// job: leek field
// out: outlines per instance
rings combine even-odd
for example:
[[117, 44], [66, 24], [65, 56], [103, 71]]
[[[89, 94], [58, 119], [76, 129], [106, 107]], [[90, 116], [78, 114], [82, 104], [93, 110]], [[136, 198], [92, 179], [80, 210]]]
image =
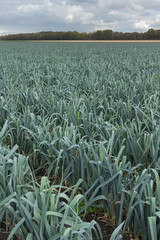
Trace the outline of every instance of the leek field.
[[[160, 43], [42, 43], [20, 42], [0, 42], [0, 222], [1, 232], [8, 232], [5, 239], [38, 240], [76, 240], [109, 239], [114, 240], [127, 239], [160, 240]], [[113, 230], [111, 234], [102, 231], [100, 222], [94, 217], [99, 212], [106, 222], [106, 226], [111, 225]], [[94, 216], [91, 220], [87, 222], [87, 215]]]

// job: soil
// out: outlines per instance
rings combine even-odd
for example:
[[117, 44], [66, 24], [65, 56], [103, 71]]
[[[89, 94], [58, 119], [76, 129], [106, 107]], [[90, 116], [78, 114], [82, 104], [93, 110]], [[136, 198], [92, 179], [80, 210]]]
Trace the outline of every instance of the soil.
[[[98, 210], [97, 212], [91, 213], [87, 213], [84, 219], [85, 222], [90, 222], [93, 220], [95, 220], [99, 225], [101, 229], [103, 237], [103, 240], [110, 240], [110, 238], [112, 234], [116, 227], [117, 226], [112, 225], [112, 224], [110, 220], [104, 216], [104, 213]], [[4, 233], [6, 232], [5, 228], [5, 224], [1, 223], [0, 224], [0, 240], [7, 240], [9, 233]], [[43, 172], [39, 172], [36, 176], [37, 182], [38, 180], [39, 184], [42, 177], [43, 175], [44, 177], [44, 172], [42, 171]], [[132, 240], [135, 238], [130, 237], [127, 233], [123, 235], [123, 240]], [[97, 238], [93, 232], [93, 240], [97, 240]], [[20, 239], [15, 236], [13, 239], [14, 240], [18, 240]], [[54, 179], [52, 178], [49, 180], [52, 182], [54, 182]], [[63, 191], [63, 188], [62, 189]]]
[[[87, 215], [85, 217], [84, 221], [91, 222], [93, 220], [95, 220], [100, 226], [102, 232], [103, 238], [103, 240], [110, 240], [111, 235], [116, 227], [111, 224], [109, 220], [105, 217], [103, 213], [99, 212], [97, 213], [87, 213]], [[5, 233], [5, 226], [4, 224], [0, 224], [0, 240], [7, 240], [9, 233]], [[134, 238], [130, 238], [130, 237], [127, 233], [123, 235], [123, 240], [131, 240]], [[93, 232], [93, 240], [97, 240], [97, 238]], [[13, 240], [17, 240], [19, 239], [15, 236]]]
[[8, 234], [2, 233], [0, 231], [0, 239], [3, 240], [7, 240]]
[[[0, 240], [7, 240], [7, 239], [9, 235], [9, 231], [8, 233], [5, 229], [5, 224], [4, 223], [0, 223]], [[13, 240], [17, 240], [19, 239], [15, 236], [14, 235]]]
[[[5, 233], [1, 232], [1, 229], [0, 231], [0, 240], [7, 240], [9, 235], [9, 233]], [[14, 240], [18, 240], [18, 239], [15, 235], [13, 239]]]
[[[97, 214], [97, 215], [94, 219], [95, 221], [99, 223], [102, 233], [103, 237], [103, 240], [110, 240], [110, 238], [115, 228], [116, 227], [112, 226], [109, 222], [106, 222], [106, 219], [101, 214]], [[9, 233], [4, 233], [4, 232], [0, 230], [0, 240], [7, 240], [7, 239], [9, 235]], [[89, 222], [93, 220], [93, 215], [91, 214], [87, 214], [85, 218], [86, 219], [84, 220]], [[123, 239], [124, 240], [131, 240], [134, 238], [130, 238], [128, 234], [124, 234]], [[97, 238], [94, 233], [93, 236], [93, 240], [97, 240]], [[19, 240], [15, 236], [13, 240]]]
[[86, 42], [93, 43], [91, 42], [95, 43], [93, 42], [98, 43], [105, 42], [112, 43], [123, 42], [121, 43], [125, 42], [124, 43], [128, 42], [132, 43], [136, 42], [134, 43], [160, 43], [160, 40], [26, 40], [28, 41], [22, 40], [24, 42], [45, 42], [43, 43], [48, 42], [69, 42], [73, 43], [76, 42], [74, 43], [79, 42], [84, 42], [88, 43]]
[[[106, 218], [103, 213], [99, 212], [97, 213], [88, 213], [85, 217], [84, 221], [88, 222], [92, 222], [90, 221], [95, 220], [99, 225], [101, 229], [103, 237], [103, 240], [110, 240], [110, 238], [112, 234], [116, 227], [117, 226], [113, 226], [109, 220], [109, 219]], [[123, 240], [131, 240], [134, 239], [130, 237], [127, 233], [123, 235]], [[94, 233], [93, 236], [93, 240], [97, 240], [97, 238]]]

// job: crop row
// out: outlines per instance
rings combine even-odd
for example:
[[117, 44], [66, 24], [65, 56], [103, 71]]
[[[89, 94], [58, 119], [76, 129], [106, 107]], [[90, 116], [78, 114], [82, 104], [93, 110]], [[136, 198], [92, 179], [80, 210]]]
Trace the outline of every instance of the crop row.
[[[1, 177], [6, 180], [1, 187], [2, 193], [0, 204], [1, 221], [5, 214], [7, 219], [14, 215], [15, 219], [11, 226], [16, 226], [12, 231], [31, 239], [56, 239], [56, 231], [60, 231], [68, 240], [70, 232], [73, 240], [77, 235], [85, 239], [92, 239], [93, 228], [96, 234], [100, 234], [99, 226], [94, 222], [85, 226], [80, 216], [85, 216], [88, 207], [93, 206], [101, 209], [118, 227], [112, 237], [116, 236], [121, 228], [123, 232], [128, 231], [133, 234], [135, 238], [141, 236], [142, 239], [158, 239], [160, 222], [160, 181], [159, 177], [160, 157], [160, 110], [159, 51], [158, 44], [115, 44], [69, 44], [57, 43], [53, 44], [33, 43], [3, 43], [0, 57], [1, 61], [0, 70], [0, 111], [1, 141], [3, 148], [7, 148], [11, 156], [15, 145], [19, 145], [16, 149], [18, 155], [28, 167], [22, 167], [30, 170], [30, 185], [23, 175], [17, 189], [13, 170], [6, 170], [7, 161], [1, 161]], [[47, 215], [56, 204], [60, 204], [56, 214], [59, 220], [58, 226], [62, 229], [54, 230], [50, 228], [54, 225], [55, 219]], [[41, 229], [31, 227], [35, 225], [28, 222], [40, 218], [45, 220], [41, 224]], [[64, 221], [71, 221], [69, 225], [76, 228], [65, 231]], [[40, 186], [36, 178], [41, 171], [46, 177], [42, 178]], [[79, 190], [74, 191], [72, 185], [81, 186]], [[34, 213], [32, 207], [36, 205], [39, 212]], [[42, 209], [46, 198], [48, 208]], [[64, 187], [64, 182], [67, 187], [62, 194], [60, 189]], [[55, 204], [51, 197], [59, 199]], [[54, 197], [54, 189], [59, 193]], [[50, 186], [48, 178], [53, 180]], [[60, 200], [61, 193], [65, 201]], [[43, 218], [38, 214], [46, 214]], [[46, 229], [43, 225], [47, 220]], [[11, 160], [16, 163], [16, 157]], [[37, 199], [43, 202], [36, 203]], [[118, 234], [117, 239], [122, 238]]]

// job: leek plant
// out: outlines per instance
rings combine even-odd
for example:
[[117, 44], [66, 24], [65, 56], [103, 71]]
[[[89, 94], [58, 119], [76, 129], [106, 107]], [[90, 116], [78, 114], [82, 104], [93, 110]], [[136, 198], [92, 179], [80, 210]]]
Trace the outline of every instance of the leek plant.
[[[117, 228], [110, 239], [121, 239], [126, 230], [136, 238], [148, 239], [152, 240], [160, 238], [159, 227], [160, 196], [159, 191], [160, 151], [160, 119], [159, 44], [123, 44], [71, 43], [47, 43], [2, 43], [0, 47], [1, 52], [0, 59], [0, 195], [0, 220], [5, 220], [8, 227], [12, 225], [10, 239], [15, 233], [23, 239], [54, 239], [54, 236], [61, 239], [93, 239], [92, 233], [97, 236], [101, 236], [98, 225], [94, 221], [90, 224], [83, 222], [88, 207], [93, 206], [102, 210]], [[70, 193], [72, 185], [76, 185], [82, 179], [80, 195], [76, 193], [71, 197]], [[75, 198], [78, 204], [84, 201], [84, 206], [77, 212], [78, 207], [73, 204]], [[40, 186], [37, 177], [41, 172], [45, 176], [40, 183], [45, 187]], [[51, 202], [58, 206], [57, 210], [51, 208]], [[61, 180], [68, 187], [62, 190]], [[52, 178], [52, 185], [46, 182]], [[81, 220], [80, 214], [84, 215]]]

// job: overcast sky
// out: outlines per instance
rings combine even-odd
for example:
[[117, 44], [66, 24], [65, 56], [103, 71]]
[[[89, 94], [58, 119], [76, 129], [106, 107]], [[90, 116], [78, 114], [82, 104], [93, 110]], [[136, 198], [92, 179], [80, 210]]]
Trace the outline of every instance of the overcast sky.
[[36, 32], [43, 31], [70, 31], [91, 32], [100, 29], [111, 29], [115, 31], [121, 31], [125, 32], [130, 31], [135, 31], [142, 32], [146, 31], [150, 28], [160, 29], [160, 0], [0, 0], [0, 35], [11, 33]]

